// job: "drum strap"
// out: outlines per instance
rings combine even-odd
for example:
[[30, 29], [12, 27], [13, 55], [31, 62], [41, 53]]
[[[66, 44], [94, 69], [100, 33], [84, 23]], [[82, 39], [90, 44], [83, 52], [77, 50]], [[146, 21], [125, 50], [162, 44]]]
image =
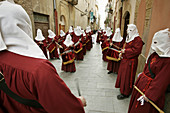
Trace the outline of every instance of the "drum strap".
[[4, 76], [0, 71], [0, 90], [1, 90], [5, 93], [10, 97], [22, 104], [32, 107], [37, 108], [42, 108], [43, 110], [43, 107], [39, 104], [41, 103], [39, 103], [35, 100], [26, 99], [21, 97], [9, 89], [5, 81]]

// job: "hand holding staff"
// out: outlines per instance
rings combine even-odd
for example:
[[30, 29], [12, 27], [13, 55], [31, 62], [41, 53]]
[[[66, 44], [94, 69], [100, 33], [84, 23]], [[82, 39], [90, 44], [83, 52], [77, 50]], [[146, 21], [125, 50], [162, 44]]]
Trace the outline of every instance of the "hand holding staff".
[[79, 81], [77, 77], [75, 80], [76, 84], [76, 85], [78, 92], [79, 97], [77, 97], [81, 100], [84, 107], [87, 105], [86, 102], [85, 98], [82, 96], [81, 95], [80, 89], [79, 86]]
[[[164, 113], [164, 111], [163, 111], [155, 104], [150, 100], [148, 98], [148, 102], [152, 105], [154, 106], [152, 107], [155, 107], [160, 113]], [[141, 91], [134, 85], [134, 88], [143, 96], [147, 98], [143, 92]]]

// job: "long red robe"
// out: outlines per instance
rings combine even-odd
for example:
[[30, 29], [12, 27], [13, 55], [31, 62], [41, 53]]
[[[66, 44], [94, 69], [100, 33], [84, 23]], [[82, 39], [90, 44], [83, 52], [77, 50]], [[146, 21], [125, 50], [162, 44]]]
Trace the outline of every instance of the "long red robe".
[[[70, 53], [66, 53], [65, 55], [62, 55], [62, 60], [63, 58], [62, 64], [62, 68], [61, 69], [66, 72], [75, 72], [76, 70], [74, 59], [75, 59], [75, 54], [72, 52], [68, 52]], [[71, 50], [75, 51], [73, 49], [75, 48], [66, 47], [63, 43], [63, 52], [70, 50]]]
[[[74, 49], [75, 53], [75, 56], [76, 60], [83, 60], [84, 58], [83, 53], [82, 49], [83, 51], [83, 46], [81, 42], [76, 46], [75, 47], [75, 51]], [[79, 40], [80, 39], [84, 36], [80, 35], [82, 36], [76, 36], [74, 32], [73, 37], [73, 39], [72, 39], [74, 43], [74, 44], [78, 42]]]
[[[113, 33], [110, 37], [110, 38], [106, 35], [103, 36], [102, 41], [101, 47], [102, 49], [102, 57], [103, 61], [108, 61], [107, 57], [106, 59], [107, 53], [107, 51], [110, 45], [110, 42], [113, 36]], [[108, 39], [109, 39], [109, 40], [108, 41]]]
[[[170, 83], [170, 74], [169, 76], [170, 70], [170, 58], [163, 57], [159, 57], [156, 53], [153, 53], [149, 58], [146, 65], [145, 65], [143, 73], [141, 74], [140, 75], [135, 83], [135, 84], [146, 96], [147, 97], [156, 104], [159, 108], [163, 110], [165, 101], [165, 93], [167, 88]], [[160, 113], [149, 103], [147, 102], [146, 101], [142, 107], [139, 102], [136, 100], [142, 95], [135, 89], [133, 89], [129, 107], [129, 113]], [[151, 78], [151, 75], [149, 71], [148, 64], [150, 60], [150, 65], [151, 71], [155, 74], [155, 78]]]
[[[65, 41], [66, 36], [61, 37], [59, 34], [57, 41], [59, 45], [63, 46], [63, 42]], [[61, 48], [59, 48], [60, 53], [64, 52], [63, 51], [63, 49]]]
[[83, 55], [86, 55], [86, 42], [87, 36], [82, 36], [81, 40], [83, 49], [82, 52], [83, 50]]
[[51, 60], [52, 59], [55, 58], [59, 58], [58, 50], [57, 46], [55, 42], [57, 39], [57, 37], [54, 37], [54, 39], [52, 38], [47, 37], [49, 38], [47, 38], [48, 42], [48, 46], [52, 46], [49, 48], [53, 48], [53, 49], [49, 51], [50, 55]]
[[0, 113], [84, 113], [83, 105], [82, 104], [80, 100], [74, 96], [64, 82], [59, 76], [56, 71], [55, 67], [47, 60], [22, 56], [11, 52], [5, 51], [1, 51], [0, 54], [0, 69], [1, 71], [4, 75], [7, 86], [14, 92], [20, 96], [27, 99], [30, 99], [38, 101], [43, 107], [45, 109], [39, 109], [27, 106], [20, 103], [8, 96], [2, 91], [0, 91]]
[[[39, 47], [40, 47], [47, 59], [48, 59], [46, 47], [47, 47], [47, 43], [45, 38], [44, 40], [40, 41], [35, 40], [35, 41]], [[43, 44], [39, 43], [42, 42], [43, 42]]]
[[103, 33], [98, 32], [97, 39], [96, 38], [96, 43], [100, 44], [100, 40], [99, 39], [101, 38], [101, 34]]
[[120, 66], [118, 72], [118, 74], [115, 86], [116, 88], [120, 88], [120, 93], [126, 95], [130, 95], [132, 91], [132, 87], [134, 83], [137, 67], [138, 61], [138, 57], [140, 54], [143, 46], [143, 42], [140, 37], [135, 37], [135, 39], [128, 43], [126, 43], [125, 49], [125, 53], [123, 53], [123, 59], [121, 61]]
[[89, 52], [93, 46], [92, 41], [92, 32], [88, 32], [90, 33], [86, 33], [87, 38], [86, 43], [86, 48]]
[[[120, 61], [114, 61], [114, 60], [110, 60], [108, 59], [108, 65], [107, 65], [107, 69], [108, 71], [112, 71], [113, 73], [118, 73], [119, 65], [120, 65]], [[113, 42], [113, 44], [115, 44], [113, 45], [112, 48], [115, 48], [116, 49], [119, 50], [120, 48], [122, 48], [123, 45], [123, 41], [122, 42]], [[115, 56], [115, 58], [118, 58], [119, 57], [119, 53], [118, 52], [115, 52], [113, 50], [110, 50], [110, 51], [109, 50], [107, 52], [111, 52], [111, 53], [109, 53], [111, 56]], [[115, 47], [114, 45], [116, 45]], [[107, 53], [108, 54], [108, 53]]]

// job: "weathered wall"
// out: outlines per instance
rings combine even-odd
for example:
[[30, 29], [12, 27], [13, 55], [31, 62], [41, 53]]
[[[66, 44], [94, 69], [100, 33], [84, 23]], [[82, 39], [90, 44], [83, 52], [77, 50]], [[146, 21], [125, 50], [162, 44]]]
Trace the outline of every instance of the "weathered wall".
[[[37, 13], [44, 14], [49, 16], [49, 27], [53, 32], [54, 30], [54, 11], [53, 0], [31, 0], [32, 6], [32, 11]], [[33, 30], [34, 28], [34, 20], [33, 22]], [[34, 35], [36, 31], [34, 29], [33, 33], [34, 31]], [[33, 17], [32, 15], [32, 19], [33, 21]]]

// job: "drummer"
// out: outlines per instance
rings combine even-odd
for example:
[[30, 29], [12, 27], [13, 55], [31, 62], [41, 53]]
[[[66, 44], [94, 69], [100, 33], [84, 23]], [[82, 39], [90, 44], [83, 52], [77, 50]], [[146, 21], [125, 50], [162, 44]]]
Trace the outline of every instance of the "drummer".
[[120, 58], [118, 58], [119, 56], [120, 51], [123, 45], [123, 38], [121, 36], [120, 32], [120, 28], [117, 28], [115, 31], [115, 33], [111, 41], [110, 46], [108, 49], [106, 59], [107, 57], [108, 61], [107, 70], [109, 71], [108, 74], [113, 73], [118, 73], [118, 71], [120, 63]]
[[63, 49], [62, 47], [63, 53], [61, 54], [62, 58], [62, 68], [61, 69], [66, 72], [75, 72], [76, 70], [75, 63], [74, 62], [75, 56], [73, 50], [74, 52], [74, 45], [73, 47], [74, 41], [73, 43], [72, 38], [69, 33], [66, 37], [66, 39], [63, 43]]

